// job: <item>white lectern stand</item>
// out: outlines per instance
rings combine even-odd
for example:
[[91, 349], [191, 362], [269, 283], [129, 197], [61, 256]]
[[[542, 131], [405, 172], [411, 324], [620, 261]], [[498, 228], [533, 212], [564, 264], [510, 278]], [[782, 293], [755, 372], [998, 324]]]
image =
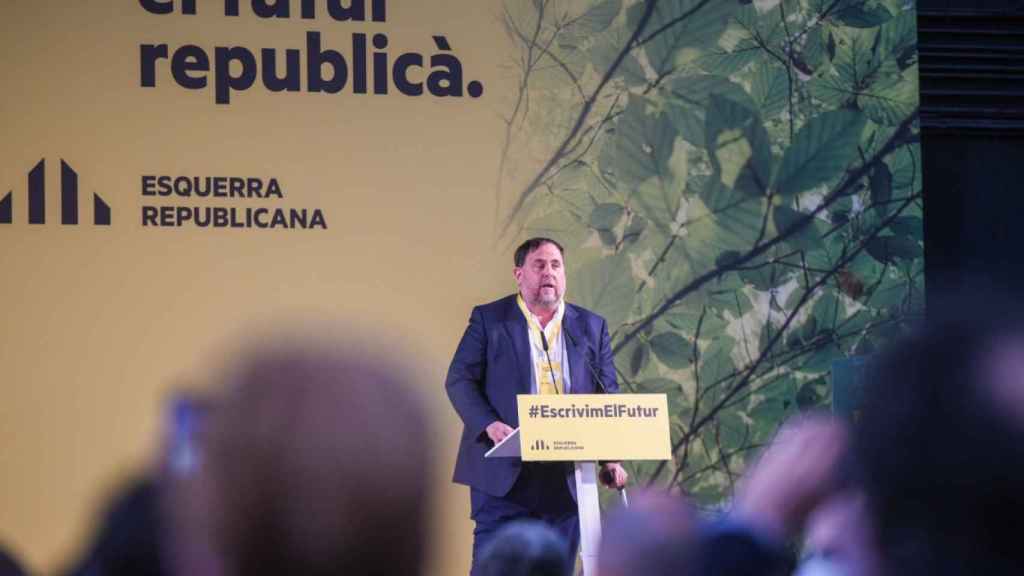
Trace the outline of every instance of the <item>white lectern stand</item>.
[[[576, 496], [580, 526], [580, 555], [585, 576], [597, 575], [597, 560], [601, 537], [601, 525], [596, 462], [591, 461], [575, 462]], [[485, 454], [485, 458], [521, 458], [521, 448], [519, 428], [513, 432]]]

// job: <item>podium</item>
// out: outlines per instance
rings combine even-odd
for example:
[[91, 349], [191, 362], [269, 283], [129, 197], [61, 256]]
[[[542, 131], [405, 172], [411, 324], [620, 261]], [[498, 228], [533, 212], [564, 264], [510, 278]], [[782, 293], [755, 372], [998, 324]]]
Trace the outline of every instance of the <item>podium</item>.
[[576, 495], [580, 525], [580, 552], [585, 576], [596, 575], [597, 558], [601, 535], [601, 526], [598, 490], [597, 461], [664, 460], [672, 459], [666, 394], [521, 395], [517, 397], [520, 427], [486, 453], [485, 458], [519, 458], [524, 461], [566, 461], [575, 463]]

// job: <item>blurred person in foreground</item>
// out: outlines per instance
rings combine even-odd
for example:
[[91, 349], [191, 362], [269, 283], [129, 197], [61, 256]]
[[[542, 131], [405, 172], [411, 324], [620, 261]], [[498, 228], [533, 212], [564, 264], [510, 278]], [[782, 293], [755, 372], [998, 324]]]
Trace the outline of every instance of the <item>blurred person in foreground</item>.
[[785, 574], [783, 543], [799, 534], [812, 511], [842, 495], [838, 478], [845, 452], [857, 463], [863, 490], [864, 524], [858, 563], [846, 563], [843, 574], [876, 572], [884, 576], [911, 575], [1020, 574], [1024, 559], [1017, 528], [1024, 515], [1024, 316], [1015, 300], [991, 291], [974, 291], [970, 297], [931, 296], [927, 321], [881, 356], [867, 390], [860, 420], [851, 431], [841, 422], [820, 416], [803, 417], [787, 424], [741, 484], [731, 516], [705, 537], [702, 550], [704, 574]]
[[1024, 548], [1020, 541], [1019, 527], [1024, 518], [1024, 311], [1015, 299], [992, 290], [975, 287], [969, 295], [929, 296], [929, 317], [923, 329], [881, 358], [878, 368], [879, 377], [868, 390], [862, 416], [855, 433], [856, 455], [862, 466], [869, 513], [876, 527], [876, 536], [885, 574], [974, 574], [997, 575], [1020, 574], [1024, 565]]
[[84, 553], [63, 574], [70, 576], [116, 576], [121, 575], [144, 576], [165, 576], [162, 556], [163, 524], [160, 513], [158, 486], [149, 476], [133, 478], [119, 485], [108, 501], [104, 503], [96, 532]]
[[698, 529], [697, 518], [691, 506], [681, 497], [657, 491], [634, 493], [629, 506], [617, 508], [608, 514], [603, 525], [598, 573], [602, 576], [684, 576], [695, 574], [696, 546]]
[[209, 507], [200, 533], [208, 534], [215, 564], [210, 570], [226, 576], [323, 576], [340, 574], [411, 575], [422, 574], [431, 491], [426, 471], [432, 459], [431, 431], [409, 372], [399, 363], [403, 357], [391, 347], [302, 339], [273, 341], [250, 350], [223, 381], [224, 394], [208, 417], [206, 456], [200, 468], [202, 498]]
[[87, 554], [67, 573], [77, 576], [237, 576], [418, 575], [423, 573], [428, 508], [431, 504], [428, 466], [433, 456], [432, 436], [425, 410], [394, 346], [355, 344], [329, 337], [276, 338], [247, 350], [219, 382], [218, 393], [211, 398], [190, 398], [175, 410], [157, 478], [135, 481], [116, 495]]
[[26, 576], [27, 572], [12, 552], [0, 543], [0, 576]]
[[880, 574], [881, 566], [875, 537], [874, 524], [869, 516], [865, 495], [858, 488], [849, 488], [828, 498], [809, 515], [806, 525], [801, 563], [796, 573], [797, 576], [870, 576]]
[[479, 576], [571, 576], [574, 564], [570, 554], [569, 545], [557, 531], [542, 522], [531, 520], [520, 520], [504, 525], [481, 552], [478, 567]]

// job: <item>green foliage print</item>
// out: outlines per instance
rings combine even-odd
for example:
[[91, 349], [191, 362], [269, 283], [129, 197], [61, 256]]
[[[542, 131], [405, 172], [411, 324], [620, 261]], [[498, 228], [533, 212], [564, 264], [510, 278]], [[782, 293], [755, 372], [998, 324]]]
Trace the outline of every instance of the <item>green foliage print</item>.
[[629, 464], [635, 480], [681, 489], [708, 506], [722, 501], [757, 448], [767, 442], [785, 417], [829, 402], [829, 370], [833, 359], [868, 353], [899, 334], [924, 306], [917, 54], [914, 2], [901, 0], [506, 0], [501, 18], [517, 51], [512, 61], [519, 91], [510, 96], [498, 179], [496, 225], [508, 242], [530, 235], [551, 235], [567, 242], [570, 298], [608, 318], [619, 379], [623, 391], [668, 393], [674, 461]]

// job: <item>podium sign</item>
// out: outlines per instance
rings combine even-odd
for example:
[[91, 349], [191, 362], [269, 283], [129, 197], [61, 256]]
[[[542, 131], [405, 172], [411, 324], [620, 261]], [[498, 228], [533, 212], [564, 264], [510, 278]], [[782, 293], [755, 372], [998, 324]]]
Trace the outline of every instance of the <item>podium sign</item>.
[[570, 394], [566, 395], [518, 395], [518, 407], [521, 454], [522, 461], [669, 460], [671, 452], [667, 398], [665, 394], [601, 394], [583, 395]]

